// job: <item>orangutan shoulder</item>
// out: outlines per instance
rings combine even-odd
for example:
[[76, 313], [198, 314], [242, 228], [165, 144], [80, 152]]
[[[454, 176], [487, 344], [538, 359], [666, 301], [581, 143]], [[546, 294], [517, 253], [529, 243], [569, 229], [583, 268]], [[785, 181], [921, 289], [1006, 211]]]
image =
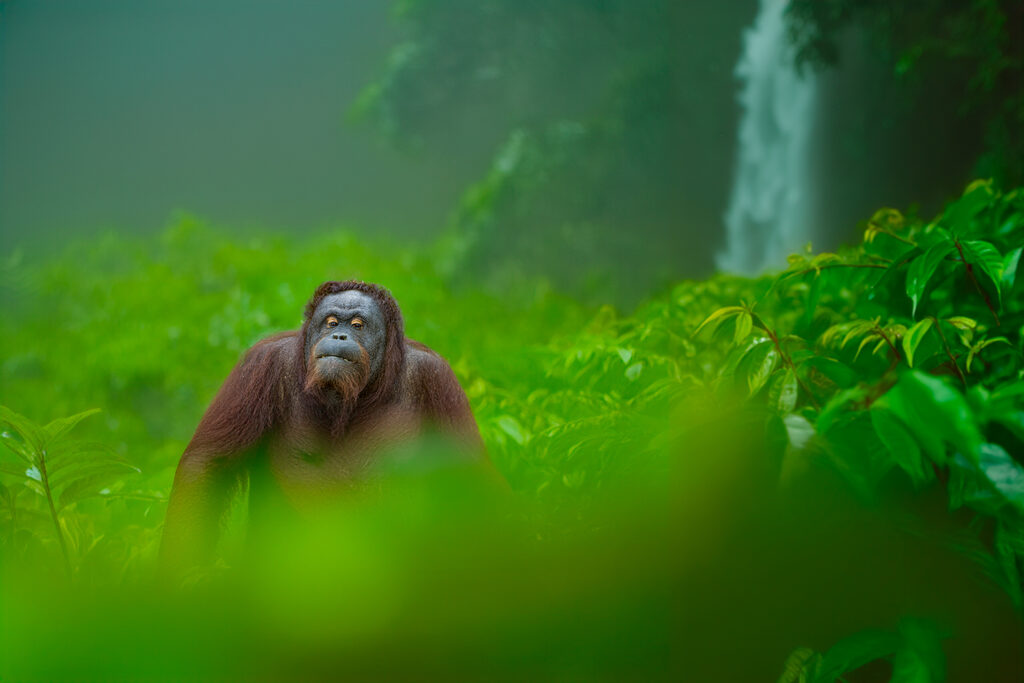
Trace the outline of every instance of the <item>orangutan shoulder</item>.
[[406, 347], [406, 366], [405, 379], [408, 387], [413, 388], [421, 392], [425, 391], [431, 393], [446, 389], [451, 390], [459, 387], [453, 371], [447, 361], [439, 354], [420, 342], [412, 340], [407, 340]]

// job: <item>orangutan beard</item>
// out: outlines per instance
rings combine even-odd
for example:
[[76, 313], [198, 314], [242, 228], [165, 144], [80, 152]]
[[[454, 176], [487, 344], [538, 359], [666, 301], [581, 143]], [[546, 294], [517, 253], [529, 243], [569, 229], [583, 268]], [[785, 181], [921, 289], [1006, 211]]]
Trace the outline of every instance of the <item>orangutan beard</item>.
[[313, 350], [307, 362], [308, 367], [304, 389], [306, 393], [312, 395], [329, 414], [333, 421], [346, 421], [355, 408], [361, 393], [368, 382], [370, 371], [369, 357], [365, 349], [361, 349], [361, 356], [358, 361], [350, 362], [339, 358], [317, 359]]

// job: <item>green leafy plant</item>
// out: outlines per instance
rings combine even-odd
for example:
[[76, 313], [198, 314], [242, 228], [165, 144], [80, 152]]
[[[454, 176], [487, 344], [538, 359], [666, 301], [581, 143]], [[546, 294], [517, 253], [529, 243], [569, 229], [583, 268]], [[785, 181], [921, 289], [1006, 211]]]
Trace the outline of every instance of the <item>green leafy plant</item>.
[[[796, 253], [781, 273], [752, 279], [720, 274], [705, 280], [677, 282], [630, 311], [583, 305], [536, 279], [501, 294], [450, 284], [436, 252], [455, 247], [411, 248], [366, 241], [342, 232], [302, 239], [259, 235], [243, 242], [184, 217], [156, 240], [97, 240], [39, 265], [12, 263], [4, 278], [16, 296], [4, 298], [0, 325], [0, 375], [6, 400], [26, 414], [55, 416], [102, 404], [106, 421], [81, 421], [87, 412], [40, 426], [4, 408], [1, 422], [9, 450], [0, 461], [0, 544], [32, 567], [69, 563], [82, 586], [114, 576], [129, 583], [151, 569], [174, 468], [204, 408], [244, 349], [268, 333], [295, 328], [306, 296], [324, 279], [353, 276], [387, 284], [402, 305], [408, 333], [448, 357], [468, 395], [490, 457], [519, 496], [533, 503], [528, 554], [570, 535], [581, 544], [577, 564], [597, 567], [602, 550], [583, 541], [611, 524], [602, 515], [631, 481], [652, 492], [681, 477], [694, 493], [705, 487], [694, 462], [729, 451], [733, 434], [744, 437], [741, 474], [756, 482], [758, 491], [782, 489], [790, 461], [804, 459], [832, 469], [868, 504], [894, 491], [940, 493], [967, 528], [941, 541], [967, 557], [1006, 594], [1007, 605], [1022, 607], [1024, 543], [1024, 285], [1019, 273], [1024, 236], [1024, 193], [977, 181], [932, 221], [884, 208], [866, 221], [862, 243], [826, 254]], [[922, 651], [901, 626], [899, 632], [866, 631], [832, 650], [801, 651], [786, 669], [798, 677], [842, 676], [856, 663], [882, 659], [903, 671], [936, 671], [904, 664]], [[732, 505], [744, 506], [754, 495], [738, 486], [718, 492]], [[651, 545], [674, 548], [680, 538], [660, 528]], [[51, 335], [54, 316], [64, 321], [68, 335]], [[106, 448], [67, 438], [72, 428]], [[379, 552], [376, 535], [367, 552]]]
[[896, 631], [866, 630], [845, 638], [823, 653], [816, 653], [808, 648], [799, 648], [790, 655], [778, 683], [832, 683], [843, 680], [843, 676], [875, 661], [885, 660], [890, 663], [893, 672], [890, 682], [895, 683], [941, 683], [946, 680], [945, 658], [940, 643], [945, 634], [935, 624], [915, 619], [906, 619]]
[[[109, 448], [103, 444], [67, 439], [67, 435], [80, 421], [100, 411], [95, 409], [52, 421], [43, 427], [4, 406], [0, 406], [0, 438], [10, 453], [14, 454], [19, 462], [15, 463], [0, 461], [0, 473], [9, 476], [19, 485], [36, 495], [47, 511], [69, 575], [73, 573], [72, 557], [67, 546], [69, 533], [66, 511], [88, 497], [109, 493], [107, 486], [126, 472], [139, 470], [125, 461], [112, 455]], [[0, 483], [0, 490], [10, 521], [12, 534], [17, 528], [20, 516], [28, 516], [33, 508], [17, 506], [18, 488], [9, 488]]]

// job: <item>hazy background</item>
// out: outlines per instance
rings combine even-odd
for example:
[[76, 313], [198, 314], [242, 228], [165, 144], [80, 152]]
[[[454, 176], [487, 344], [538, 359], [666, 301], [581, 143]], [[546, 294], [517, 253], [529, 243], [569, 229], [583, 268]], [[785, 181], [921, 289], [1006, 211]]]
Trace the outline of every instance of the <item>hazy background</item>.
[[[363, 88], [386, 73], [390, 51], [406, 37], [408, 26], [389, 16], [389, 3], [366, 0], [339, 2], [221, 0], [217, 2], [9, 0], [0, 3], [0, 250], [24, 246], [32, 253], [70, 235], [87, 235], [104, 228], [143, 232], [158, 230], [180, 209], [226, 227], [308, 231], [346, 223], [366, 232], [432, 239], [447, 224], [464, 191], [485, 175], [513, 127], [560, 119], [587, 121], [607, 98], [595, 61], [608, 54], [609, 69], [622, 67], [617, 36], [633, 27], [601, 23], [582, 11], [561, 22], [577, 36], [598, 36], [578, 49], [578, 65], [546, 83], [527, 68], [492, 92], [466, 89], [427, 104], [408, 98], [413, 114], [429, 122], [433, 144], [415, 144], [414, 136], [387, 138], [373, 122], [350, 122], [347, 114]], [[631, 160], [622, 161], [621, 195], [635, 198], [621, 205], [588, 206], [584, 219], [611, 224], [613, 233], [637, 234], [651, 246], [630, 259], [602, 232], [580, 253], [561, 253], [557, 245], [545, 246], [555, 263], [600, 261], [603, 248], [632, 271], [652, 271], [638, 280], [645, 288], [673, 277], [707, 275], [722, 240], [722, 226], [736, 154], [737, 83], [733, 70], [740, 51], [742, 30], [752, 22], [758, 3], [744, 0], [726, 3], [697, 2], [680, 9], [666, 39], [672, 72], [631, 102], [642, 116], [636, 130], [650, 131], [653, 139], [627, 138], [624, 143], [647, 165], [631, 178]], [[879, 206], [920, 203], [933, 212], [967, 180], [982, 137], [976, 123], [959, 118], [941, 84], [928, 83], [928, 97], [905, 96], [909, 89], [886, 86], [886, 70], [870, 60], [870, 48], [848, 33], [841, 68], [822, 74], [819, 123], [812, 136], [819, 184], [818, 247], [853, 239], [857, 223]], [[554, 232], [542, 223], [553, 210], [552, 224], [580, 220], [557, 212], [572, 194], [607, 194], [572, 182], [532, 198], [535, 209], [497, 230]], [[466, 23], [443, 35], [472, 39], [481, 29], [468, 13]], [[499, 239], [493, 249], [530, 262], [539, 258]], [[491, 67], [482, 63], [476, 70], [482, 81]], [[454, 46], [451, 55], [479, 56]]]
[[463, 159], [404, 156], [374, 139], [369, 130], [343, 125], [346, 108], [384, 60], [396, 36], [384, 2], [279, 2], [230, 0], [223, 2], [17, 0], [0, 4], [0, 218], [4, 247], [105, 227], [144, 231], [162, 227], [179, 208], [228, 225], [304, 229], [346, 221], [408, 233], [436, 228], [468, 178], [480, 169]]

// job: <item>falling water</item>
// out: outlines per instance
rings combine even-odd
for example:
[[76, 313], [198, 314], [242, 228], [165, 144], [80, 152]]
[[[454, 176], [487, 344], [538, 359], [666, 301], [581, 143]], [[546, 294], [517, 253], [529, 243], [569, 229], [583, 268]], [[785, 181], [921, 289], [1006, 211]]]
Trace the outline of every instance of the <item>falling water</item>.
[[815, 80], [811, 73], [798, 73], [793, 65], [793, 52], [788, 40], [784, 14], [789, 0], [760, 0], [760, 9], [753, 26], [745, 31], [743, 51], [735, 71], [742, 85], [738, 98], [742, 111], [738, 134], [738, 159], [730, 201], [725, 217], [727, 237], [725, 251], [718, 254], [719, 269], [740, 273], [755, 274], [770, 268], [783, 268], [787, 254], [800, 249], [811, 237], [811, 178], [809, 158], [809, 141], [814, 119]]

